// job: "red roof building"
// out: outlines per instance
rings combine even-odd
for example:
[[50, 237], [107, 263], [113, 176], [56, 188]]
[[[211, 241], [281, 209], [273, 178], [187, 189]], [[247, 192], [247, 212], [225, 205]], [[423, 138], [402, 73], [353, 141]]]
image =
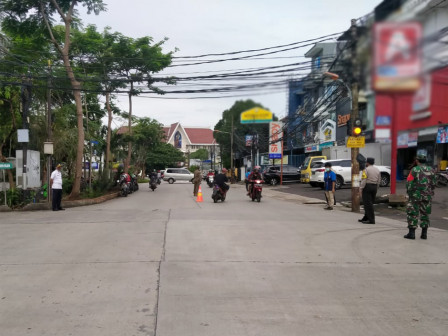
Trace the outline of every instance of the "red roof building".
[[166, 138], [166, 142], [172, 144], [176, 148], [180, 150], [185, 153], [189, 152], [191, 153], [201, 148], [206, 148], [209, 152], [218, 153], [218, 145], [215, 140], [213, 136], [213, 130], [208, 128], [198, 127], [183, 127], [179, 122], [163, 127]]

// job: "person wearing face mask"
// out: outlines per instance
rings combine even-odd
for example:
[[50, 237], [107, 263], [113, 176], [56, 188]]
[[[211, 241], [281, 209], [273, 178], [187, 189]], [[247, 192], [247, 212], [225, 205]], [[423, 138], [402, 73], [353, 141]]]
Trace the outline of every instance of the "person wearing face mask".
[[374, 158], [367, 158], [365, 173], [361, 182], [360, 189], [361, 194], [364, 205], [365, 214], [363, 218], [358, 220], [360, 222], [364, 224], [375, 224], [375, 219], [374, 206], [373, 206], [380, 183], [381, 179], [381, 174], [378, 168], [374, 165], [375, 161]]
[[330, 162], [326, 162], [324, 166], [325, 167], [324, 180], [324, 188], [327, 201], [327, 207], [323, 208], [326, 210], [333, 210], [334, 201], [334, 197], [336, 181], [336, 176], [335, 172], [331, 170], [332, 166]]

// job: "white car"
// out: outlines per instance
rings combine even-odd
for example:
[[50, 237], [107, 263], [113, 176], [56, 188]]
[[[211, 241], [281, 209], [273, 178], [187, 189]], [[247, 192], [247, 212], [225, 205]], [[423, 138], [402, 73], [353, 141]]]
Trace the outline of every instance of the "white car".
[[[351, 160], [347, 159], [342, 159], [338, 160], [322, 160], [315, 162], [311, 170], [310, 185], [314, 187], [318, 186], [322, 188], [324, 187], [324, 174], [325, 170], [324, 166], [326, 162], [330, 162], [332, 165], [332, 169], [336, 174], [336, 189], [340, 189], [343, 185], [347, 184], [351, 184]], [[375, 166], [380, 170], [381, 178], [380, 187], [385, 187], [389, 185], [390, 181], [390, 173], [391, 175], [390, 167], [382, 166]]]
[[177, 181], [187, 181], [192, 182], [194, 177], [194, 174], [189, 171], [188, 169], [184, 168], [166, 168], [164, 172], [163, 180], [168, 182], [168, 183], [172, 184]]

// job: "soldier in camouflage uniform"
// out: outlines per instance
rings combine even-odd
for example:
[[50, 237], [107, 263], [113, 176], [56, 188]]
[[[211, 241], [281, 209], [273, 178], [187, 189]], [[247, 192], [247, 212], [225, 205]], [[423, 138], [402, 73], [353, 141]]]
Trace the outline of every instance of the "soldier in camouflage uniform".
[[420, 225], [422, 229], [421, 239], [427, 239], [427, 231], [430, 224], [429, 219], [429, 215], [431, 212], [431, 204], [436, 182], [435, 174], [432, 168], [426, 165], [426, 156], [419, 154], [416, 159], [415, 164], [408, 176], [406, 185], [409, 198], [407, 206], [407, 217], [409, 232], [404, 238], [409, 239], [415, 239], [415, 231], [418, 226], [419, 216], [420, 218]]

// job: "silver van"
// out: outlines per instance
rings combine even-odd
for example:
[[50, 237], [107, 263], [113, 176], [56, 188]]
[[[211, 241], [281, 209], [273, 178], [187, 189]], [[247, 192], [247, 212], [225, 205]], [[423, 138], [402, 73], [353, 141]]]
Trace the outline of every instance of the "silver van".
[[188, 169], [184, 168], [166, 168], [164, 174], [163, 180], [168, 182], [168, 183], [172, 184], [177, 181], [186, 181], [193, 182], [194, 174], [189, 171]]

